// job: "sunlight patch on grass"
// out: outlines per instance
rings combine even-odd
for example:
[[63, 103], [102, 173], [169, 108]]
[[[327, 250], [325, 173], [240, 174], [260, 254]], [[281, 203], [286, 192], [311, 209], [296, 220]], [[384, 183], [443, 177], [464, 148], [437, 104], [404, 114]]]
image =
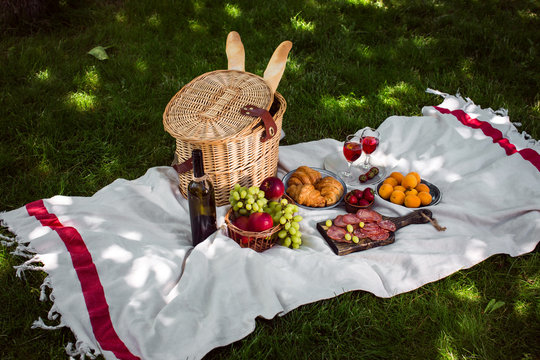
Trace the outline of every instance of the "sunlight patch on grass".
[[351, 93], [347, 95], [341, 95], [337, 98], [334, 97], [324, 96], [321, 101], [322, 105], [326, 108], [330, 110], [340, 111], [345, 110], [356, 109], [361, 108], [367, 104], [364, 98], [358, 99], [354, 93]]
[[95, 66], [91, 66], [86, 70], [82, 80], [82, 85], [92, 89], [96, 89], [99, 86], [100, 82], [99, 74], [98, 73]]
[[189, 28], [194, 32], [199, 33], [203, 33], [207, 32], [207, 27], [199, 23], [197, 20], [193, 19], [191, 20], [189, 20]]
[[374, 55], [373, 49], [368, 46], [363, 44], [359, 44], [356, 50], [357, 54], [362, 57], [366, 59], [372, 59]]
[[34, 76], [37, 80], [42, 81], [46, 81], [50, 79], [50, 73], [49, 69], [45, 69], [45, 70], [38, 71]]
[[119, 23], [126, 23], [127, 21], [127, 16], [123, 10], [119, 11], [115, 14], [115, 20]]
[[386, 86], [381, 90], [377, 96], [380, 101], [384, 104], [388, 106], [396, 107], [401, 105], [401, 101], [400, 101], [399, 97], [403, 95], [409, 95], [413, 94], [414, 90], [412, 86], [407, 83], [403, 82], [399, 82], [398, 84], [391, 86]]
[[456, 288], [451, 290], [452, 294], [454, 295], [461, 300], [465, 300], [469, 301], [478, 302], [481, 298], [481, 296], [478, 290], [474, 285], [466, 284], [455, 284], [459, 287]]
[[516, 301], [513, 307], [514, 312], [519, 316], [523, 317], [527, 317], [529, 314], [531, 310], [531, 304], [528, 303], [520, 300]]
[[135, 68], [140, 72], [146, 72], [148, 68], [147, 62], [142, 59], [137, 59], [137, 60], [135, 63]]
[[518, 15], [522, 18], [530, 20], [537, 20], [539, 16], [538, 14], [531, 11], [531, 9], [524, 9], [526, 10], [521, 9], [517, 11]]
[[439, 355], [437, 359], [452, 360], [456, 360], [459, 358], [454, 354], [455, 350], [452, 345], [453, 341], [452, 337], [444, 331], [441, 332], [437, 340], [438, 342], [438, 351]]
[[347, 0], [347, 3], [357, 6], [360, 5], [365, 6], [369, 6], [377, 8], [387, 8], [382, 0], [372, 1], [374, 0]]
[[464, 76], [468, 79], [471, 80], [473, 77], [473, 71], [472, 66], [473, 68], [474, 63], [473, 59], [469, 58], [465, 58], [461, 61], [460, 65], [461, 71]]
[[291, 23], [293, 28], [296, 30], [308, 32], [313, 32], [315, 28], [315, 24], [312, 23], [303, 19], [299, 16], [301, 14], [296, 14], [295, 16], [291, 18]]
[[161, 20], [159, 15], [155, 13], [148, 17], [147, 22], [150, 26], [154, 27], [158, 27], [161, 23]]
[[235, 18], [239, 18], [242, 14], [242, 12], [240, 8], [236, 5], [227, 3], [225, 6], [225, 11], [230, 17]]
[[77, 92], [68, 94], [66, 101], [67, 104], [73, 107], [78, 111], [86, 111], [93, 110], [96, 106], [96, 96], [82, 91]]

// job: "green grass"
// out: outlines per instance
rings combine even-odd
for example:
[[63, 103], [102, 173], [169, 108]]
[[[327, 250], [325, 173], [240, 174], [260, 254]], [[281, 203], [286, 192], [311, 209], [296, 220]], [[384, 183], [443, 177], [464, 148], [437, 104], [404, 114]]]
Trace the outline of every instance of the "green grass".
[[[329, 137], [339, 139], [365, 125], [377, 126], [390, 115], [420, 115], [422, 106], [439, 104], [442, 99], [424, 92], [427, 87], [467, 96], [483, 107], [508, 108], [511, 120], [522, 123], [522, 130], [540, 139], [540, 5], [534, 1], [355, 0], [254, 2], [250, 1], [88, 1], [65, 3], [57, 13], [34, 26], [5, 27], [0, 42], [0, 210], [12, 210], [34, 200], [59, 194], [88, 196], [119, 177], [131, 179], [141, 176], [149, 167], [170, 164], [175, 141], [163, 130], [162, 113], [168, 101], [184, 84], [204, 72], [226, 68], [225, 39], [229, 30], [239, 31], [246, 48], [246, 69], [261, 76], [275, 47], [286, 38], [294, 44], [279, 90], [289, 102], [283, 125], [287, 135], [282, 145]], [[365, 292], [354, 292], [300, 307], [287, 315], [270, 320], [258, 320], [255, 332], [239, 342], [211, 351], [208, 359], [350, 359], [531, 359], [540, 358], [540, 258], [537, 252], [515, 258], [501, 255], [411, 292], [383, 300]], [[67, 330], [49, 332], [29, 329], [35, 318], [46, 318], [50, 304], [38, 302], [43, 274], [28, 272], [25, 280], [16, 279], [12, 266], [23, 261], [0, 247], [0, 359], [65, 359], [63, 346], [74, 338]], [[97, 45], [108, 47], [109, 60], [100, 61], [86, 53]], [[484, 312], [491, 299], [505, 302], [501, 308]]]

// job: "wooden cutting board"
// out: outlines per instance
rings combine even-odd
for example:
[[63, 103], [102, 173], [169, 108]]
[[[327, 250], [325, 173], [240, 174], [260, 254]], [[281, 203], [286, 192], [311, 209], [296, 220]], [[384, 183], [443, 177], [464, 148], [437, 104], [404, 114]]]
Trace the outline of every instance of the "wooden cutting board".
[[[350, 243], [338, 242], [328, 237], [326, 232], [327, 228], [324, 221], [316, 224], [318, 230], [334, 252], [338, 255], [344, 255], [359, 251], [366, 250], [371, 248], [390, 244], [395, 241], [395, 232], [390, 232], [389, 236], [386, 240], [378, 241], [374, 241], [368, 238], [363, 238], [357, 243]], [[428, 223], [432, 216], [432, 211], [425, 209], [421, 209], [412, 212], [406, 215], [398, 217], [389, 217], [382, 215], [383, 219], [392, 221], [396, 226], [396, 231], [403, 227], [413, 224], [421, 224]], [[421, 215], [424, 214], [427, 218]]]

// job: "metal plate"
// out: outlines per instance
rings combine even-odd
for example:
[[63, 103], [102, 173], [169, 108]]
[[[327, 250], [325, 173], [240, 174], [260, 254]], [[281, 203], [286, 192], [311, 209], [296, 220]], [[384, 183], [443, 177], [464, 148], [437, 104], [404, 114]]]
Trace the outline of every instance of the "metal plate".
[[[418, 208], [424, 208], [438, 204], [441, 200], [442, 199], [442, 195], [438, 187], [431, 183], [427, 181], [422, 179], [421, 183], [426, 185], [429, 187], [431, 196], [432, 196], [432, 202], [428, 205], [421, 206]], [[383, 182], [382, 180], [377, 186], [376, 195], [383, 200], [386, 201], [390, 202], [391, 201], [382, 198], [379, 194], [379, 188], [382, 186]]]
[[[339, 176], [332, 172], [328, 170], [322, 169], [320, 168], [310, 167], [311, 169], [319, 171], [323, 177], [329, 176], [334, 178], [339, 181], [342, 185], [344, 190], [342, 195], [336, 203], [332, 205], [324, 207], [310, 207], [295, 203], [296, 205], [302, 208], [312, 210], [319, 210], [330, 209], [335, 207], [339, 205], [342, 201], [347, 191], [347, 186], [343, 180]], [[296, 170], [291, 171], [284, 176], [282, 180], [285, 186], [285, 192], [288, 187], [287, 183], [289, 179]]]

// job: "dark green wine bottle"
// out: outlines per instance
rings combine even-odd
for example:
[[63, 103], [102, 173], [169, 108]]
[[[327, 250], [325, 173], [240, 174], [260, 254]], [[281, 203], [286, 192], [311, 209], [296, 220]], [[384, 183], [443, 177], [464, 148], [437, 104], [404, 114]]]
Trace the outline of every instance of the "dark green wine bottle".
[[197, 245], [217, 230], [216, 215], [216, 207], [214, 187], [204, 171], [202, 152], [199, 148], [192, 151], [193, 171], [193, 178], [188, 187], [188, 197], [193, 246]]

